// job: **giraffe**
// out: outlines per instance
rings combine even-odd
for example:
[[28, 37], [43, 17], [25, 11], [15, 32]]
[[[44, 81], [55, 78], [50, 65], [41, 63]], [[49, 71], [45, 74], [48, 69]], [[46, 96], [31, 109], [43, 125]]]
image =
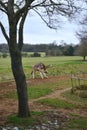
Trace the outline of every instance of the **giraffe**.
[[31, 73], [33, 77], [34, 80], [35, 76], [35, 75], [37, 71], [39, 72], [42, 79], [44, 78], [48, 78], [49, 77], [45, 74], [49, 73], [47, 72], [47, 68], [48, 68], [52, 65], [45, 66], [45, 64], [41, 62], [39, 63], [34, 65], [33, 68], [32, 72]]

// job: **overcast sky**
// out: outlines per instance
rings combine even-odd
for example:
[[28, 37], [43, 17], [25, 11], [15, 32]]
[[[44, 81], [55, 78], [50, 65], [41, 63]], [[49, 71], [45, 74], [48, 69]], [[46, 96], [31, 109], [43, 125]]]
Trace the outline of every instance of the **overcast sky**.
[[[36, 16], [34, 15], [29, 17], [29, 14], [28, 16], [25, 23], [24, 30], [24, 43], [36, 44], [43, 43], [47, 43], [45, 44], [52, 43], [54, 41], [56, 41], [56, 43], [60, 44], [62, 40], [63, 41], [67, 43], [68, 44], [72, 43], [74, 44], [78, 44], [79, 42], [79, 38], [78, 40], [75, 33], [78, 28], [76, 24], [74, 23], [76, 22], [70, 23], [69, 22], [65, 20], [66, 21], [61, 24], [61, 28], [58, 28], [58, 30], [54, 30], [47, 27], [45, 23], [38, 17], [40, 16]], [[3, 36], [1, 32], [1, 29], [0, 32], [0, 43], [6, 43], [6, 41]], [[3, 21], [5, 25], [5, 26], [7, 30], [7, 26], [6, 21], [3, 17]]]

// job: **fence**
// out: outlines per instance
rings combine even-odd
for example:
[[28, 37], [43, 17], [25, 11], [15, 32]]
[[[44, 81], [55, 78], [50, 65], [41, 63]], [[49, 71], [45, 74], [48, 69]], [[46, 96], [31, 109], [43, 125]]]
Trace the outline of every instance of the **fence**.
[[[87, 96], [87, 73], [76, 73], [75, 75], [74, 73], [71, 73], [71, 85], [72, 85], [71, 93], [74, 94], [77, 90], [79, 90], [79, 94], [81, 92], [81, 90], [84, 90], [85, 91]], [[86, 91], [85, 91], [86, 90]]]

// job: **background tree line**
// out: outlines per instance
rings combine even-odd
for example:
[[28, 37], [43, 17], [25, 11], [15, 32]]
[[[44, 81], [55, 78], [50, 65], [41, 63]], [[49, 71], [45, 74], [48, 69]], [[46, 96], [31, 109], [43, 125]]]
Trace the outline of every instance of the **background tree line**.
[[[77, 49], [79, 45], [75, 45], [71, 44], [69, 45], [65, 43], [61, 45], [57, 45], [56, 43], [51, 43], [49, 44], [34, 44], [36, 45], [30, 44], [24, 44], [23, 47], [22, 52], [24, 53], [21, 53], [25, 56], [26, 56], [26, 52], [33, 52], [34, 54], [34, 56], [39, 57], [39, 55], [40, 57], [39, 52], [45, 52], [45, 55], [48, 56], [62, 56], [60, 55], [71, 56], [78, 55]], [[9, 51], [8, 45], [6, 44], [0, 44], [0, 52], [3, 53], [8, 53]]]

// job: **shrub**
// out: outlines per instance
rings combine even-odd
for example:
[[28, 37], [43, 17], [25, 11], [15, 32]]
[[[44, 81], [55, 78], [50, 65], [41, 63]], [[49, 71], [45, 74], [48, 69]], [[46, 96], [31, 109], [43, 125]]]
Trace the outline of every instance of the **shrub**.
[[37, 52], [35, 52], [30, 56], [33, 57], [41, 57], [41, 54]]
[[7, 53], [2, 53], [2, 57], [5, 58], [8, 56]]

